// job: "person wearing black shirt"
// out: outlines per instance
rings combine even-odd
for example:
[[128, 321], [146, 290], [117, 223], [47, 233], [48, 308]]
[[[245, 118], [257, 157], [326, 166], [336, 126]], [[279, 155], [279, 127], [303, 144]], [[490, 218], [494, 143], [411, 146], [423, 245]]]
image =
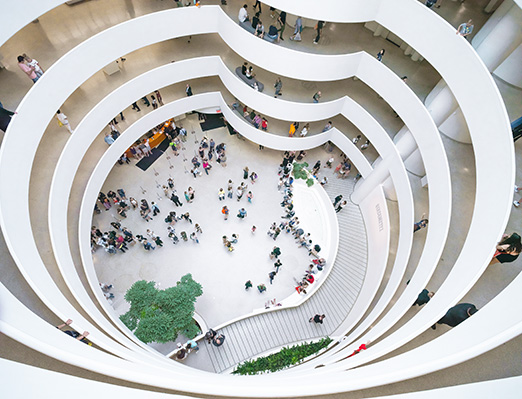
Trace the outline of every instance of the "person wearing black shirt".
[[285, 40], [283, 39], [283, 35], [286, 25], [286, 12], [282, 11], [281, 12], [277, 20], [281, 26], [279, 30], [279, 34], [280, 40]]

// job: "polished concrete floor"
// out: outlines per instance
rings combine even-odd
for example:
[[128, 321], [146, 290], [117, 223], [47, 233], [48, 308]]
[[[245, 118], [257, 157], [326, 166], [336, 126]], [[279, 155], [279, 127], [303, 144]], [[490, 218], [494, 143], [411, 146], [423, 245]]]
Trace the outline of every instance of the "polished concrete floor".
[[[45, 69], [66, 52], [92, 35], [127, 19], [171, 7], [173, 3], [168, 1], [102, 1], [60, 6], [27, 26], [0, 48], [6, 69], [0, 71], [0, 99], [6, 108], [14, 110], [32, 84], [17, 68], [15, 59], [18, 54], [24, 52], [37, 59]], [[174, 39], [141, 49], [129, 55], [120, 73], [107, 77], [101, 70], [74, 92], [62, 107], [74, 126], [102, 98], [122, 83], [154, 67], [176, 60], [202, 55], [220, 55], [232, 70], [243, 60], [225, 45], [217, 35], [205, 35], [200, 37]], [[407, 75], [409, 87], [423, 100], [440, 77], [426, 61], [417, 63], [404, 56], [399, 48], [381, 38], [377, 38], [361, 24], [327, 24], [321, 45], [312, 46], [312, 29], [304, 30], [303, 42], [295, 43], [285, 40], [281, 45], [309, 52], [332, 54], [364, 50], [373, 55], [381, 48], [388, 50], [383, 62], [400, 76]], [[412, 380], [355, 394], [334, 395], [338, 397], [359, 397], [414, 390], [521, 374], [522, 370], [518, 356], [521, 339], [517, 338], [493, 351], [455, 367]], [[457, 256], [470, 220], [474, 195], [474, 160], [471, 146], [457, 143], [442, 136], [451, 166], [454, 202], [450, 235], [437, 271], [428, 285], [428, 289], [435, 290], [444, 280]], [[68, 292], [56, 268], [47, 231], [47, 199], [52, 169], [69, 134], [51, 122], [40, 145], [31, 182], [31, 216], [40, 251], [56, 283]], [[365, 107], [392, 136], [403, 126], [387, 104], [362, 82], [349, 79], [339, 82], [306, 82], [284, 79], [283, 98], [295, 101], [306, 101], [317, 89], [323, 92], [325, 100], [348, 95]], [[474, 303], [480, 308], [505, 287], [519, 272], [522, 264], [520, 260], [509, 265], [490, 267], [463, 300]], [[59, 322], [36, 297], [24, 281], [9, 255], [2, 240], [0, 246], [3, 267], [2, 282], [29, 307], [51, 323]], [[101, 136], [88, 150], [75, 181], [69, 212], [69, 233], [73, 239], [77, 231], [77, 211], [89, 173], [106, 147]], [[481, 0], [461, 4], [446, 0], [440, 9], [433, 9], [456, 27], [463, 19], [474, 18], [476, 32], [489, 16], [480, 11], [487, 1]], [[75, 373], [73, 368], [63, 365], [15, 344], [8, 338], [2, 336], [2, 357]], [[496, 79], [512, 121], [522, 113], [519, 90]], [[427, 211], [427, 191], [421, 187], [418, 177], [411, 175], [416, 207], [416, 217]], [[228, 102], [233, 100], [216, 77], [191, 82], [194, 91], [222, 90]], [[411, 276], [424, 243], [421, 233], [416, 235], [412, 254], [405, 280]], [[430, 330], [398, 350], [396, 353], [413, 348], [443, 333], [446, 329], [440, 328], [434, 332]], [[184, 83], [161, 89], [165, 102], [183, 96]], [[358, 133], [353, 125], [340, 116], [332, 121], [351, 138]], [[269, 119], [270, 131], [283, 135], [287, 133], [289, 122]], [[519, 209], [514, 209], [506, 231], [521, 231]], [[241, 1], [230, 0], [224, 8], [235, 21]], [[258, 78], [269, 85], [277, 76], [258, 68]], [[133, 111], [125, 110], [126, 120], [121, 127], [129, 126], [137, 117]], [[392, 220], [397, 220], [396, 204], [389, 202]], [[312, 123], [312, 131], [319, 131], [326, 121]], [[77, 248], [73, 248], [77, 268], [82, 276]], [[371, 162], [377, 157], [375, 151], [369, 150], [365, 154]], [[403, 319], [408, 319], [417, 309], [410, 309]], [[89, 376], [93, 374], [77, 370], [78, 375]], [[517, 151], [517, 165], [520, 165], [520, 151]], [[394, 222], [395, 238], [399, 227]], [[516, 176], [520, 184], [520, 166]], [[66, 294], [73, 301], [72, 295]]]

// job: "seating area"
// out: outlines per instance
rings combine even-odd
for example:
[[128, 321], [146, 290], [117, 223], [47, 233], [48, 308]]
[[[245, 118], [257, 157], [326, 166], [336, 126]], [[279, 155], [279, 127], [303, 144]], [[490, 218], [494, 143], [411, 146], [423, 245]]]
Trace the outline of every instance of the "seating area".
[[[522, 229], [513, 202], [513, 187], [518, 173], [509, 116], [522, 111], [520, 103], [505, 101], [520, 93], [490, 75], [509, 56], [509, 51], [488, 52], [489, 36], [506, 18], [522, 25], [522, 12], [512, 0], [505, 0], [476, 36], [481, 41], [472, 47], [446, 20], [420, 2], [371, 0], [327, 3], [312, 8], [308, 2], [273, 0], [263, 6], [263, 18], [269, 20], [270, 5], [295, 16], [328, 21], [320, 42], [313, 46], [314, 28], [304, 28], [302, 44], [257, 39], [246, 24], [237, 24], [237, 12], [243, 3], [231, 0], [225, 6], [214, 0], [196, 7], [103, 0], [68, 6], [57, 0], [44, 0], [27, 10], [18, 4], [9, 5], [11, 19], [0, 15], [0, 40], [7, 70], [0, 72], [2, 106], [16, 111], [0, 144], [0, 218], [5, 246], [6, 272], [1, 285], [0, 335], [39, 352], [47, 359], [103, 375], [114, 387], [117, 380], [167, 392], [196, 395], [286, 397], [302, 395], [302, 381], [307, 380], [306, 395], [362, 393], [367, 397], [416, 390], [413, 378], [423, 378], [436, 388], [470, 382], [454, 372], [460, 362], [477, 365], [493, 349], [512, 352], [522, 328], [521, 313], [513, 299], [522, 286], [521, 262], [488, 266], [502, 234]], [[203, 294], [194, 307], [202, 332], [195, 338], [201, 349], [183, 361], [175, 361], [176, 343], [145, 344], [118, 318], [128, 309], [124, 293], [136, 280], [145, 279], [167, 289], [188, 272], [203, 284]], [[90, 236], [93, 226], [108, 226], [113, 219], [139, 232], [164, 229], [166, 212], [178, 209], [165, 196], [161, 187], [170, 176], [180, 197], [190, 184], [196, 188], [197, 201], [183, 206], [204, 229], [197, 240], [146, 253], [136, 246], [130, 254], [93, 253]], [[327, 261], [303, 296], [298, 289], [304, 270], [317, 254], [295, 245], [295, 239], [285, 231], [278, 240], [286, 258], [272, 288], [267, 276], [272, 238], [265, 233], [273, 221], [281, 222], [278, 178], [293, 180], [295, 215]], [[329, 335], [333, 340], [327, 350], [288, 370], [246, 378], [229, 375], [239, 363], [302, 341], [314, 341]], [[165, 146], [157, 161], [144, 170], [117, 162], [139, 138], [172, 120], [186, 129], [186, 141], [167, 138], [178, 151]], [[135, 197], [156, 201], [162, 210], [156, 221], [145, 222], [134, 214], [122, 219], [111, 209], [92, 216], [100, 192], [122, 185]], [[259, 174], [259, 182], [250, 182], [254, 200], [227, 198], [232, 220], [224, 221], [217, 189], [231, 178], [237, 185], [247, 164]], [[191, 168], [204, 135], [227, 147], [227, 166], [210, 161], [213, 170], [199, 176]], [[55, 20], [91, 25], [85, 18], [97, 5], [114, 17], [59, 46], [60, 29]], [[430, 329], [452, 306], [472, 301], [480, 310], [455, 328]], [[33, 85], [12, 60], [21, 52], [33, 53], [46, 69]], [[402, 56], [403, 48], [389, 47], [379, 26], [408, 43], [424, 60], [419, 64]], [[218, 113], [238, 135], [231, 135], [225, 126], [202, 132], [196, 114]], [[304, 181], [287, 170], [280, 160], [295, 152], [309, 165]], [[45, 26], [48, 48], [60, 48], [47, 59], [26, 39]], [[54, 328], [64, 322], [77, 332], [88, 332], [89, 347]], [[494, 379], [518, 374], [516, 359], [509, 358], [505, 374], [498, 365], [490, 370]], [[239, 233], [234, 254], [222, 250], [221, 234]], [[227, 337], [217, 345], [207, 345], [203, 339], [208, 327]], [[346, 49], [341, 38], [356, 28], [362, 44]], [[242, 105], [269, 121], [265, 130], [244, 115]], [[425, 287], [436, 293], [422, 308], [411, 307]], [[412, 16], [437, 35], [411, 34]], [[57, 108], [69, 116], [72, 134], [55, 121]], [[256, 77], [248, 80], [237, 66], [245, 62], [255, 66]], [[121, 135], [111, 143], [103, 140], [117, 122]], [[274, 97], [271, 84], [281, 77], [284, 95]], [[430, 220], [426, 228], [415, 233], [412, 225], [425, 217]], [[119, 71], [108, 77], [102, 69], [116, 60]], [[106, 296], [99, 283], [114, 283], [113, 297]], [[244, 221], [234, 217], [241, 205], [249, 212]], [[388, 51], [382, 62], [372, 53], [384, 46]], [[446, 374], [445, 381], [434, 385], [431, 375]], [[314, 315], [325, 314], [324, 323], [311, 323]], [[511, 381], [493, 389], [513, 391]], [[254, 284], [253, 293], [242, 286], [250, 278]], [[411, 83], [400, 77], [410, 67]], [[261, 282], [268, 286], [267, 292], [254, 291]], [[371, 32], [361, 22], [375, 21]], [[460, 7], [448, 1], [440, 9]], [[185, 221], [176, 230], [193, 229]], [[337, 209], [339, 194], [347, 202]], [[153, 25], [154, 35], [143, 32]], [[323, 92], [318, 102], [311, 95]], [[419, 75], [430, 77], [421, 84]]]

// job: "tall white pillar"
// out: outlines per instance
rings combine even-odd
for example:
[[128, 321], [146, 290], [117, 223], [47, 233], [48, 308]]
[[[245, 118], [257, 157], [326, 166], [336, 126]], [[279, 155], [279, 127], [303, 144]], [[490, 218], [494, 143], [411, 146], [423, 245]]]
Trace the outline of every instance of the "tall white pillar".
[[500, 66], [493, 71], [494, 75], [506, 82], [521, 89], [522, 89], [522, 45], [520, 45]]
[[490, 1], [486, 6], [484, 9], [484, 12], [487, 13], [491, 13], [494, 9], [494, 8], [500, 0], [490, 0]]
[[360, 180], [351, 196], [351, 201], [357, 205], [361, 203], [376, 187], [384, 182], [389, 176], [389, 169], [390, 157], [382, 159], [377, 163], [372, 171], [364, 180]]
[[[477, 34], [473, 40], [472, 43], [476, 51], [490, 72], [492, 72], [502, 64], [522, 43], [522, 11], [519, 6], [515, 4], [510, 0], [505, 0], [503, 4], [499, 7], [484, 26]], [[460, 109], [456, 109], [451, 111], [447, 118], [441, 123], [436, 122], [440, 132], [453, 139], [463, 143], [470, 143], [471, 141], [466, 122]], [[522, 74], [522, 69], [519, 63], [509, 70], [519, 75]], [[512, 61], [516, 63], [519, 59], [516, 56]]]

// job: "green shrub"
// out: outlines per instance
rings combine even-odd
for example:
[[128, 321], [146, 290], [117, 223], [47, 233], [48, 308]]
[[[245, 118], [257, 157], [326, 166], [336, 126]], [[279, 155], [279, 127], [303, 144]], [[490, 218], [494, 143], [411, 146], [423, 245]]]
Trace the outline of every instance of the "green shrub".
[[162, 290], [155, 289], [155, 282], [142, 280], [134, 283], [125, 294], [125, 299], [131, 306], [128, 312], [120, 316], [120, 320], [144, 343], [154, 342], [164, 343], [175, 340], [180, 332], [188, 338], [193, 338], [199, 333], [199, 329], [193, 319], [195, 300], [203, 293], [201, 285], [193, 280], [191, 274], [186, 274], [175, 286]]
[[278, 371], [300, 362], [307, 357], [313, 355], [329, 345], [332, 341], [330, 337], [326, 337], [317, 342], [304, 343], [292, 346], [293, 347], [284, 347], [278, 352], [265, 357], [258, 358], [254, 360], [245, 362], [237, 366], [237, 367], [233, 374], [246, 375], [255, 375], [266, 371], [273, 372]]

